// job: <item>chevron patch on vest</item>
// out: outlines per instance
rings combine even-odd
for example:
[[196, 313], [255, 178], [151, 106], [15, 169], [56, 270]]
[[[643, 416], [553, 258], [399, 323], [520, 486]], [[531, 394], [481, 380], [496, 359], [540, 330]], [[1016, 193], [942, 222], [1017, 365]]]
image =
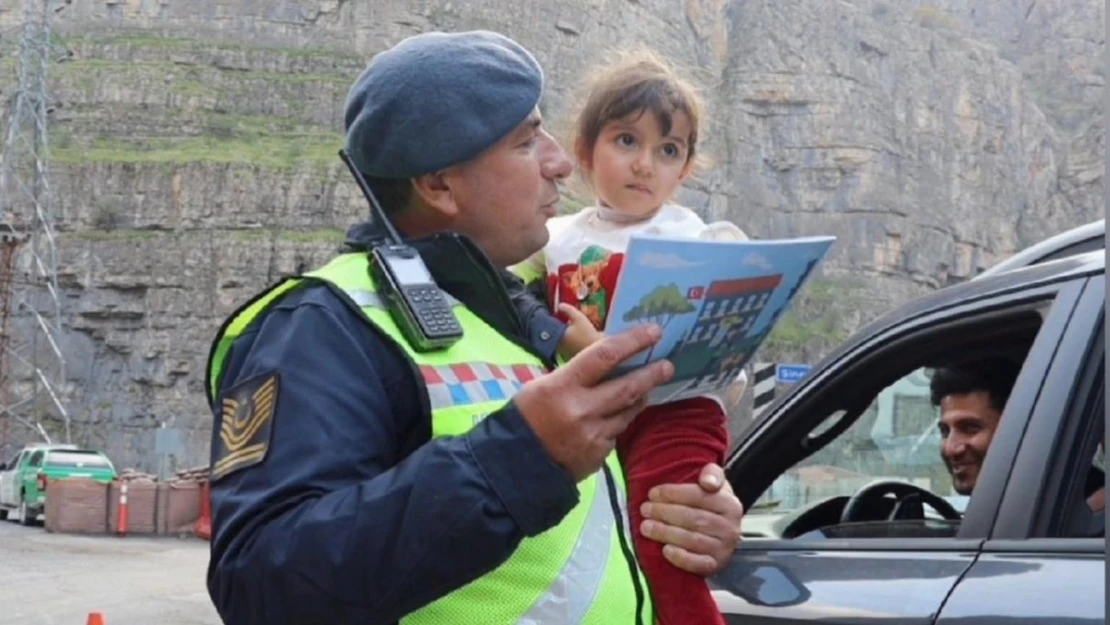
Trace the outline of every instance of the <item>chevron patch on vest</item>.
[[212, 480], [219, 479], [237, 470], [262, 463], [268, 451], [272, 429], [272, 421], [276, 406], [279, 388], [279, 378], [277, 372], [250, 379], [229, 390], [223, 398], [219, 425], [219, 434], [211, 468]]
[[446, 366], [421, 365], [420, 369], [426, 385], [433, 410], [455, 406], [495, 401], [507, 401], [527, 382], [543, 375], [546, 371], [541, 367], [530, 365], [498, 365], [490, 363], [463, 363]]

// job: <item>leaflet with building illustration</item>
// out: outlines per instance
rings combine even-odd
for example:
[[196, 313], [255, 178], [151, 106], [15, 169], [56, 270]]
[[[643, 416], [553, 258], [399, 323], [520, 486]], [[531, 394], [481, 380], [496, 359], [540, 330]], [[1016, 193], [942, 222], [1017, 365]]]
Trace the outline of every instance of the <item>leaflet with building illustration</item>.
[[622, 366], [623, 371], [664, 357], [676, 366], [673, 381], [653, 393], [650, 403], [657, 404], [707, 393], [720, 393], [731, 385], [803, 287], [818, 264], [822, 262], [836, 237], [826, 236], [779, 240], [729, 242], [634, 236], [622, 260], [612, 296], [606, 295], [605, 333], [615, 334], [642, 323], [655, 323], [664, 328], [663, 338], [653, 349], [642, 352]]

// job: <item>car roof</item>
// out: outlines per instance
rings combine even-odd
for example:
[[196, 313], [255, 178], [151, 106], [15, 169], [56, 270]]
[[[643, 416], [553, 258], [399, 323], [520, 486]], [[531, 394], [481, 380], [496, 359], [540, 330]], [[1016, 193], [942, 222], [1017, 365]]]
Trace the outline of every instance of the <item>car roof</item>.
[[973, 280], [981, 279], [1016, 269], [1025, 267], [1058, 257], [1070, 248], [1074, 248], [1080, 253], [1105, 248], [1105, 219], [1088, 223], [1050, 237], [1017, 253], [976, 275]]
[[874, 335], [910, 319], [925, 315], [970, 300], [974, 301], [985, 297], [1010, 291], [1023, 290], [1078, 277], [1105, 274], [1106, 260], [1104, 250], [1095, 250], [990, 275], [981, 275], [976, 279], [942, 288], [914, 299], [872, 321], [859, 330], [847, 341], [842, 343], [821, 360], [826, 361], [837, 359]]

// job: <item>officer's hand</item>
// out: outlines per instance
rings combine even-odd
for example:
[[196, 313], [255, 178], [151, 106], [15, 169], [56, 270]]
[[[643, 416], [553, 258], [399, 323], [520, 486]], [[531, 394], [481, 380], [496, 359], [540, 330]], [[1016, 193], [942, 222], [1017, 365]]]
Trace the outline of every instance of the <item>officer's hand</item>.
[[644, 517], [641, 530], [644, 536], [664, 544], [662, 551], [664, 557], [676, 567], [698, 575], [708, 576], [724, 570], [742, 539], [741, 525], [744, 514], [743, 505], [735, 495], [720, 466], [710, 464], [703, 468], [697, 483], [659, 485], [649, 492], [649, 502], [644, 503], [641, 510]]
[[654, 345], [661, 336], [660, 327], [653, 325], [644, 325], [618, 335], [603, 338], [588, 347], [559, 369], [526, 384], [514, 397], [513, 401], [555, 462], [568, 471], [577, 482], [598, 471], [614, 447], [617, 437], [646, 405], [649, 393], [657, 386], [668, 381], [675, 371], [669, 361], [661, 360], [635, 370], [615, 379], [603, 381], [626, 359]]

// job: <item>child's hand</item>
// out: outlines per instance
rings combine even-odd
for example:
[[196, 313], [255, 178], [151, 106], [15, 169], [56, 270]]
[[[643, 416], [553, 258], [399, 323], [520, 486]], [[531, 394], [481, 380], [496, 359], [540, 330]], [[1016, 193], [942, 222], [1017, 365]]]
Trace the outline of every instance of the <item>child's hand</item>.
[[559, 355], [564, 359], [568, 360], [591, 344], [603, 337], [603, 333], [597, 330], [589, 319], [578, 309], [568, 304], [563, 303], [558, 305], [558, 310], [569, 319], [567, 330], [558, 348]]

